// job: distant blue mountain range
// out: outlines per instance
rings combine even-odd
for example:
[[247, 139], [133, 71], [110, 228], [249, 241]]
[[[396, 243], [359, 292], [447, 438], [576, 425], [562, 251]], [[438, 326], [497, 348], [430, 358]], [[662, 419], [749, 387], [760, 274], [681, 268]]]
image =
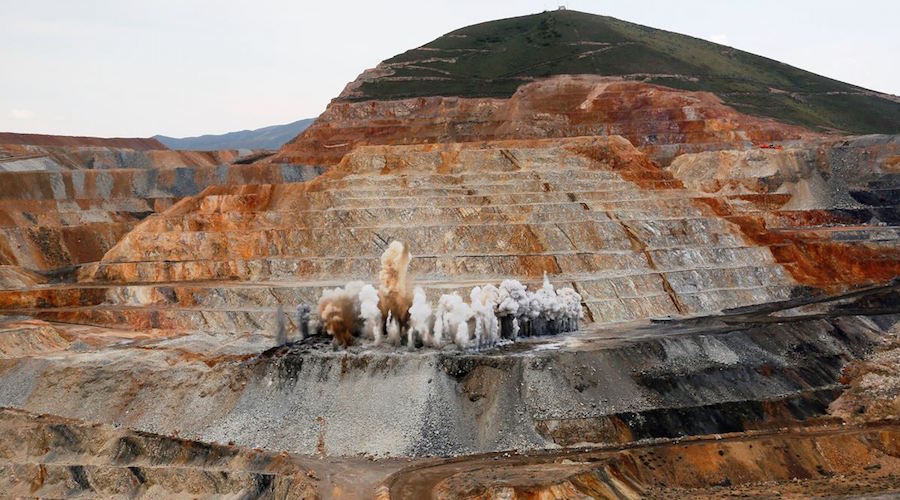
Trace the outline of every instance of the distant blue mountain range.
[[210, 150], [233, 149], [265, 149], [276, 150], [306, 129], [315, 119], [309, 118], [287, 124], [270, 126], [254, 130], [246, 130], [226, 133], [219, 135], [205, 135], [194, 137], [176, 138], [159, 135], [153, 137], [170, 149], [185, 150], [199, 150], [203, 151]]

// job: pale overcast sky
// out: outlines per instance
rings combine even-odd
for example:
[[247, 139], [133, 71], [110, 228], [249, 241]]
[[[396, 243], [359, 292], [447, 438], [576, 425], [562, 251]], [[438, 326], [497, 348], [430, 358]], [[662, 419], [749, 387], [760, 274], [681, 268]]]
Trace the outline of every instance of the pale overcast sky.
[[568, 8], [599, 14], [703, 38], [782, 61], [810, 71], [875, 90], [900, 95], [900, 1], [740, 1], [508, 0], [302, 1], [150, 0], [0, 0], [0, 131], [102, 136], [198, 135], [261, 127], [318, 115], [347, 82], [384, 59], [468, 24], [554, 9], [563, 2]]

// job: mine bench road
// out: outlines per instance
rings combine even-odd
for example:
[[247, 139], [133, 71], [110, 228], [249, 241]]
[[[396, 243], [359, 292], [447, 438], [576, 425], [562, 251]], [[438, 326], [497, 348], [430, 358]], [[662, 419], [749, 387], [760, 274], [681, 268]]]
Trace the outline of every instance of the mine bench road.
[[[523, 453], [515, 451], [489, 453], [446, 459], [427, 460], [423, 463], [402, 469], [392, 475], [382, 483], [389, 493], [389, 498], [397, 500], [414, 500], [431, 497], [440, 482], [452, 476], [470, 474], [477, 471], [488, 470], [494, 473], [494, 484], [502, 484], [504, 470], [508, 475], [517, 467], [539, 465], [559, 465], [562, 460], [569, 460], [571, 469], [588, 464], [593, 468], [600, 468], [618, 452], [628, 450], [650, 451], [675, 446], [690, 447], [714, 444], [722, 446], [732, 443], [755, 442], [774, 437], [780, 441], [808, 438], [854, 435], [864, 436], [871, 433], [887, 433], [900, 438], [900, 420], [889, 419], [857, 425], [828, 425], [813, 427], [780, 428], [709, 436], [693, 436], [681, 438], [655, 440], [651, 443], [643, 442], [633, 442], [628, 444], [534, 451]], [[900, 484], [895, 492], [900, 493]]]

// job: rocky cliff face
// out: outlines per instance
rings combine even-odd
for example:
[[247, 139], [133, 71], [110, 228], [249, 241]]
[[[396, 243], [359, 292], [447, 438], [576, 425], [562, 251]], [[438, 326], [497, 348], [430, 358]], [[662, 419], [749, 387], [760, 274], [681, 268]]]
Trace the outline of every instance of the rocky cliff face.
[[620, 135], [664, 165], [680, 153], [709, 150], [755, 148], [759, 144], [813, 137], [813, 133], [802, 128], [740, 114], [709, 93], [681, 91], [665, 87], [615, 78], [586, 75], [561, 75], [523, 85], [509, 99], [489, 98], [431, 97], [386, 101], [334, 101], [312, 126], [282, 149], [274, 161], [320, 164], [333, 164], [357, 145], [446, 143], [504, 139], [557, 138], [605, 135]]
[[[178, 283], [170, 301], [156, 293], [144, 294], [148, 310], [122, 309], [126, 302], [78, 308], [43, 309], [37, 314], [103, 323], [152, 312], [156, 326], [239, 331], [272, 325], [275, 303], [313, 302], [324, 286], [355, 279], [369, 279], [377, 270], [378, 258], [388, 240], [405, 240], [415, 258], [410, 273], [433, 295], [483, 280], [499, 282], [510, 275], [534, 283], [546, 272], [554, 282], [577, 287], [593, 320], [603, 322], [706, 312], [789, 297], [798, 283], [783, 266], [775, 262], [769, 249], [749, 242], [738, 226], [720, 217], [692, 191], [687, 190], [622, 137], [359, 148], [324, 175], [305, 184], [210, 189], [142, 222], [96, 264], [82, 268], [81, 280], [114, 291], [131, 282], [155, 283], [148, 291]], [[204, 292], [187, 282], [224, 280], [263, 282], [282, 298], [231, 293], [237, 284], [229, 284]], [[218, 312], [210, 300], [226, 308]], [[175, 307], [154, 311], [164, 303]]]
[[302, 499], [316, 498], [316, 491], [305, 469], [296, 460], [270, 453], [259, 453], [230, 446], [212, 445], [55, 417], [5, 409], [0, 411], [0, 426], [3, 430], [0, 446], [3, 462], [0, 466], [0, 486], [5, 494], [18, 496], [77, 497], [161, 496], [168, 497], [225, 495], [239, 497], [256, 498], [271, 495], [279, 498]]
[[108, 139], [0, 134], [0, 264], [49, 273], [72, 270], [73, 266], [97, 261], [141, 220], [150, 214], [167, 208], [185, 196], [192, 195], [211, 185], [242, 184], [262, 182], [290, 182], [315, 176], [315, 169], [298, 166], [253, 166], [235, 164], [248, 152], [230, 151], [196, 152], [170, 151], [154, 140], [128, 139]]
[[[555, 283], [573, 286], [582, 294], [589, 321], [614, 322], [672, 315], [690, 315], [787, 298], [808, 286], [832, 291], [893, 278], [900, 269], [894, 220], [897, 205], [881, 198], [868, 204], [856, 200], [871, 182], [886, 182], [897, 143], [891, 138], [871, 138], [851, 143], [816, 142], [807, 149], [733, 151], [680, 156], [666, 171], [622, 137], [360, 147], [321, 177], [303, 184], [211, 188], [143, 221], [97, 263], [81, 268], [80, 277], [91, 289], [60, 287], [6, 296], [13, 306], [41, 307], [32, 312], [45, 318], [119, 325], [134, 323], [162, 328], [237, 332], [274, 331], [276, 304], [313, 303], [324, 287], [376, 275], [383, 246], [392, 239], [406, 240], [414, 256], [411, 272], [433, 299], [442, 292], [511, 276], [535, 283], [545, 271]], [[724, 187], [706, 179], [718, 175], [703, 166], [710, 160], [721, 166], [732, 183]], [[740, 170], [746, 160], [765, 167]]]

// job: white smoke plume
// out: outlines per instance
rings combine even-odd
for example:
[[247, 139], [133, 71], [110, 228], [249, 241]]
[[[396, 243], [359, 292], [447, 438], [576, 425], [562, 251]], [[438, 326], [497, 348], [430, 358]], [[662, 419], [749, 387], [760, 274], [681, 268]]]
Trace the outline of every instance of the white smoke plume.
[[401, 332], [401, 327], [397, 319], [392, 316], [392, 312], [389, 310], [386, 321], [386, 330], [388, 342], [395, 346], [400, 346], [402, 337]]
[[408, 334], [408, 347], [413, 348], [416, 336], [421, 339], [424, 345], [432, 347], [438, 346], [432, 333], [431, 325], [432, 309], [431, 305], [427, 301], [427, 297], [422, 287], [415, 287], [413, 294], [413, 302], [409, 311], [410, 315]]
[[500, 327], [496, 311], [499, 301], [499, 290], [492, 285], [486, 285], [483, 287], [475, 286], [470, 293], [470, 302], [475, 321], [474, 337], [477, 348], [495, 346], [499, 338], [499, 331]]
[[[439, 300], [435, 313], [432, 334], [432, 347], [438, 347], [442, 346], [444, 342], [445, 324], [445, 314], [446, 306], [443, 295]], [[447, 335], [451, 334], [448, 330]]]
[[467, 347], [469, 343], [469, 333], [468, 322], [473, 316], [473, 312], [470, 306], [464, 302], [457, 292], [443, 295], [439, 299], [435, 315], [435, 340], [438, 344], [442, 343], [444, 339], [444, 335], [453, 339], [457, 346], [461, 348]]
[[370, 284], [365, 284], [360, 290], [358, 297], [360, 304], [360, 319], [364, 321], [363, 330], [363, 337], [373, 341], [377, 345], [381, 343], [383, 331], [383, 320], [381, 311], [379, 307], [379, 295], [377, 290]]
[[563, 316], [566, 321], [565, 329], [570, 331], [577, 330], [579, 321], [584, 318], [584, 313], [581, 304], [582, 297], [572, 287], [562, 287], [556, 292], [563, 311]]
[[562, 311], [562, 305], [559, 300], [558, 296], [553, 286], [550, 282], [546, 273], [544, 274], [542, 287], [535, 292], [534, 297], [540, 310], [540, 315], [544, 320], [552, 321], [560, 318]]
[[458, 324], [454, 341], [460, 349], [465, 349], [469, 344], [469, 331], [467, 322], [463, 322]]
[[528, 300], [528, 305], [525, 310], [527, 319], [534, 319], [538, 318], [541, 314], [542, 310], [542, 302], [535, 292], [527, 291], [526, 292]]
[[520, 281], [511, 279], [502, 281], [498, 290], [499, 296], [499, 303], [497, 309], [497, 313], [500, 317], [502, 321], [506, 321], [508, 330], [503, 334], [509, 339], [514, 340], [518, 337], [520, 330], [520, 318], [529, 316], [530, 298], [525, 287]]
[[[318, 319], [297, 310], [298, 324], [307, 324], [311, 332], [323, 330], [333, 337], [337, 344], [349, 346], [358, 334], [378, 345], [385, 337], [392, 345], [400, 346], [405, 335], [408, 349], [415, 349], [420, 339], [422, 345], [438, 348], [451, 341], [461, 349], [491, 347], [497, 344], [501, 336], [516, 339], [521, 329], [526, 336], [575, 330], [583, 316], [581, 297], [573, 288], [563, 287], [556, 291], [545, 272], [542, 286], [533, 293], [517, 280], [504, 280], [499, 287], [490, 284], [473, 287], [467, 304], [457, 292], [442, 295], [433, 310], [421, 286], [411, 292], [407, 277], [411, 256], [405, 244], [394, 240], [382, 254], [378, 288], [361, 282], [350, 282], [345, 287], [325, 290], [318, 303]], [[285, 324], [276, 323], [276, 335], [280, 342], [286, 339]], [[279, 319], [284, 311], [279, 308]]]
[[529, 304], [526, 288], [522, 283], [517, 280], [508, 280], [503, 281], [498, 289], [499, 301], [497, 311], [499, 316], [516, 316], [525, 315]]

